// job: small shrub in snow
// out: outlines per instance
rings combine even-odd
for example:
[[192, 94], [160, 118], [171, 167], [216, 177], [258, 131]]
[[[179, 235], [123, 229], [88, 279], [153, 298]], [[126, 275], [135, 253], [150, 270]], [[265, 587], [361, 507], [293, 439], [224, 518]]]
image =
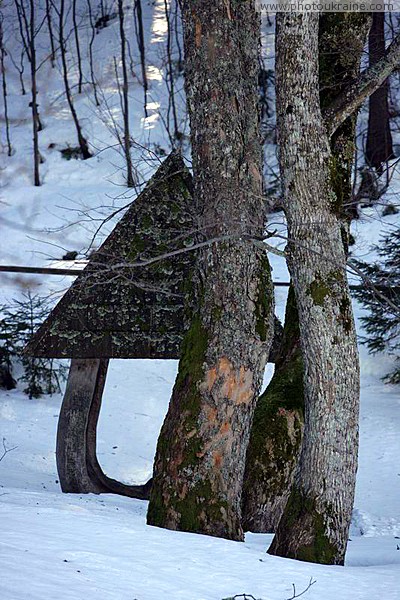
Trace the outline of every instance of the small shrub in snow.
[[356, 263], [366, 278], [366, 284], [363, 289], [355, 291], [355, 297], [368, 309], [369, 314], [361, 318], [367, 335], [361, 341], [366, 344], [372, 353], [386, 351], [396, 356], [396, 368], [384, 378], [387, 383], [400, 384], [400, 227], [383, 237], [380, 245], [374, 248], [381, 259], [372, 264], [361, 262]]
[[53, 394], [61, 391], [60, 384], [66, 377], [67, 367], [62, 362], [51, 359], [30, 357], [23, 354], [23, 350], [33, 334], [46, 317], [49, 310], [48, 299], [29, 293], [24, 295], [23, 300], [14, 300], [10, 305], [1, 307], [0, 330], [0, 374], [2, 368], [5, 373], [5, 383], [9, 382], [9, 387], [2, 385], [8, 389], [15, 387], [15, 381], [13, 377], [13, 370], [18, 366], [22, 366], [22, 374], [18, 379], [26, 384], [24, 391], [31, 398], [36, 398], [44, 394]]

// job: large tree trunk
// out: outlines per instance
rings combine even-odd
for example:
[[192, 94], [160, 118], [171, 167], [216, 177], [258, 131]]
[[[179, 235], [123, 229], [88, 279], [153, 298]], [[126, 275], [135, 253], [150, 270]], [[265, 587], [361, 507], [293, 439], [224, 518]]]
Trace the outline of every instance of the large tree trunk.
[[[389, 79], [387, 79], [379, 89], [369, 97], [369, 112], [368, 127], [366, 147], [366, 159], [369, 165], [376, 168], [380, 173], [382, 165], [394, 157], [392, 139], [390, 127], [389, 105], [388, 101], [389, 91]], [[369, 36], [368, 44], [369, 48], [369, 63], [371, 67], [378, 62], [385, 54], [385, 12], [373, 13], [373, 21]]]
[[[243, 495], [243, 528], [262, 533], [275, 531], [287, 501], [292, 483], [301, 445], [304, 408], [303, 373], [297, 308], [292, 285], [289, 290], [285, 319], [283, 342], [277, 358], [273, 377], [268, 387], [257, 403], [246, 461]], [[319, 80], [321, 109], [327, 108], [331, 102], [358, 74], [366, 35], [369, 25], [368, 14], [345, 13], [337, 14], [327, 14], [320, 17], [319, 46]], [[351, 172], [354, 159], [354, 143], [356, 120], [354, 114], [339, 128], [330, 141], [332, 156], [332, 184], [336, 197], [336, 208], [342, 219], [342, 239], [347, 253], [349, 223], [353, 214]]]
[[276, 66], [278, 126], [281, 174], [284, 188], [284, 204], [288, 226], [288, 264], [294, 286], [299, 316], [301, 345], [304, 365], [305, 425], [303, 442], [298, 468], [287, 504], [269, 552], [277, 555], [330, 564], [343, 564], [354, 496], [358, 441], [359, 376], [356, 338], [346, 273], [346, 256], [341, 233], [341, 212], [337, 212], [337, 199], [331, 184], [332, 157], [320, 106], [318, 80], [318, 13], [282, 13], [277, 16], [277, 62]]
[[186, 68], [186, 88], [190, 118], [196, 207], [200, 231], [209, 238], [224, 237], [223, 241], [215, 242], [199, 255], [196, 291], [200, 307], [191, 317], [191, 324], [184, 340], [178, 374], [168, 412], [159, 438], [154, 468], [154, 478], [147, 523], [168, 528], [203, 533], [233, 539], [242, 539], [240, 502], [246, 450], [253, 413], [273, 333], [273, 293], [268, 260], [253, 238], [263, 237], [264, 213], [261, 184], [261, 151], [258, 128], [257, 107], [258, 44], [260, 23], [251, 1], [191, 0], [182, 4]]

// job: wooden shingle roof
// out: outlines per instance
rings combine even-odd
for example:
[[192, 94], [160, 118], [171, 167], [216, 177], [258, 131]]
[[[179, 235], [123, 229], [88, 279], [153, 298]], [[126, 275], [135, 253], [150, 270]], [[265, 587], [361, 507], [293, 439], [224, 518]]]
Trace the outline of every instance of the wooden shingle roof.
[[177, 358], [185, 326], [184, 311], [184, 289], [194, 265], [194, 252], [185, 252], [144, 266], [132, 266], [150, 259], [193, 244], [193, 219], [191, 214], [192, 192], [192, 177], [179, 155], [174, 153], [166, 159], [99, 249], [92, 256], [88, 264], [37, 331], [24, 352], [31, 356], [57, 358]]

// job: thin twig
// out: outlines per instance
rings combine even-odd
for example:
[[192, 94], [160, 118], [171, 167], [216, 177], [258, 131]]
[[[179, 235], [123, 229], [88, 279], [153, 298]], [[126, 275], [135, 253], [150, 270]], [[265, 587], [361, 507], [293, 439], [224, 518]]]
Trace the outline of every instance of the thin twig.
[[3, 437], [2, 444], [3, 442], [3, 453], [0, 457], [0, 463], [8, 453], [16, 449], [19, 446], [16, 446], [11, 448], [7, 448], [6, 443], [6, 438]]

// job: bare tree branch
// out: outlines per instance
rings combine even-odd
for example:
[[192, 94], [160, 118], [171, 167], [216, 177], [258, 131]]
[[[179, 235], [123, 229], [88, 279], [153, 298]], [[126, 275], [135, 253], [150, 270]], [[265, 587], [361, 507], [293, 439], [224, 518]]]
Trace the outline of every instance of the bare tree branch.
[[316, 583], [316, 580], [315, 580], [311, 577], [308, 585], [303, 591], [297, 594], [296, 593], [296, 588], [294, 583], [292, 584], [293, 590], [293, 595], [289, 598], [286, 600], [293, 600], [296, 598], [298, 598], [306, 593], [311, 587], [313, 585]]
[[11, 448], [7, 448], [6, 443], [6, 438], [3, 438], [2, 442], [3, 444], [3, 453], [0, 457], [0, 463], [8, 453], [16, 449], [18, 447], [16, 446], [15, 446]]
[[379, 88], [400, 63], [400, 34], [399, 32], [387, 49], [385, 54], [382, 59], [367, 69], [334, 100], [328, 109], [324, 112], [324, 116], [327, 127], [328, 133], [331, 136], [343, 122], [361, 106], [363, 102]]

